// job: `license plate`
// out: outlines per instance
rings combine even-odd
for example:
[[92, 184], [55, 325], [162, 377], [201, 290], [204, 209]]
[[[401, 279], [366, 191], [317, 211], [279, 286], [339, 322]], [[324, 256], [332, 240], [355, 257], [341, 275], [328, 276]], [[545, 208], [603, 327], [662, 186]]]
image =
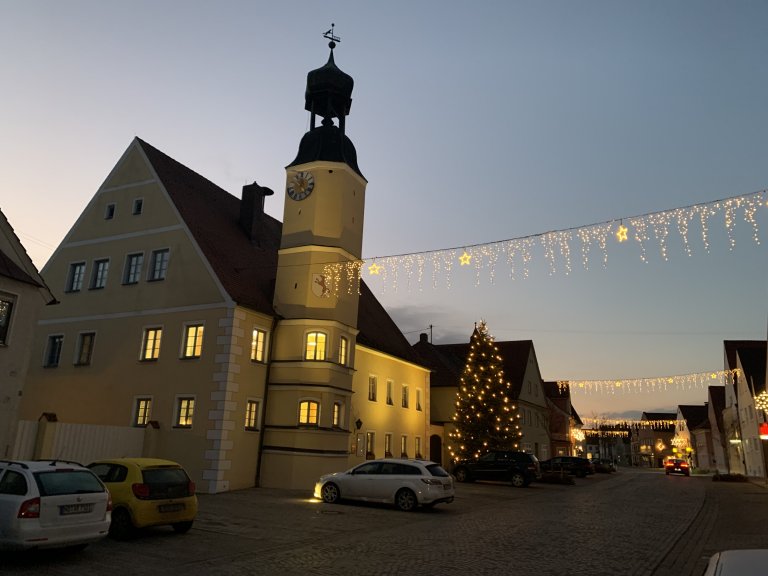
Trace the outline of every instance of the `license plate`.
[[60, 514], [64, 515], [83, 514], [92, 512], [94, 504], [90, 503], [84, 504], [76, 504], [64, 505], [60, 506]]
[[158, 506], [158, 511], [162, 513], [177, 512], [185, 509], [185, 505], [182, 503], [176, 503], [174, 504], [164, 504]]

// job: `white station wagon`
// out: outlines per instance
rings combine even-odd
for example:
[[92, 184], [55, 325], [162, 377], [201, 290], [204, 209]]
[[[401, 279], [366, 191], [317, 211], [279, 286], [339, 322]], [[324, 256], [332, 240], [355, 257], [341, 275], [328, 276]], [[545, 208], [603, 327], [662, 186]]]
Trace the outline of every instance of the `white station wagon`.
[[315, 485], [314, 496], [330, 504], [343, 499], [369, 501], [394, 504], [399, 510], [410, 511], [419, 506], [430, 507], [442, 502], [451, 503], [454, 498], [454, 486], [452, 476], [439, 465], [433, 462], [420, 460], [388, 458], [364, 462], [344, 472], [339, 472], [322, 476]]
[[111, 522], [111, 501], [109, 493], [104, 485], [93, 472], [77, 463], [50, 460], [40, 461], [0, 460], [0, 549], [22, 549], [64, 547], [81, 548], [106, 536]]

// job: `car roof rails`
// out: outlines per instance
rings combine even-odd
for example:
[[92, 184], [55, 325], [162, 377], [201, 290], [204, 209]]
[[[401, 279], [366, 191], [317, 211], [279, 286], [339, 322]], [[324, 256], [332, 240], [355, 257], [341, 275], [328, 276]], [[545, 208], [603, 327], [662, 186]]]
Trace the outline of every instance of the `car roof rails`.
[[49, 462], [49, 466], [55, 466], [59, 464], [65, 464], [76, 465], [82, 467], [84, 466], [79, 462], [67, 460], [59, 459], [37, 459], [36, 462]]

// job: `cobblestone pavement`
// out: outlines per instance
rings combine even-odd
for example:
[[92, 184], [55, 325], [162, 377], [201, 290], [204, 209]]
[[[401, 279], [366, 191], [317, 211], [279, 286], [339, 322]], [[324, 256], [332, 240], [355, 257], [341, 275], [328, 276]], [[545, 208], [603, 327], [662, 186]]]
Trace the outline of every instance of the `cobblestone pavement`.
[[[200, 497], [200, 513], [193, 529], [186, 535], [175, 535], [168, 527], [149, 530], [130, 542], [101, 541], [78, 553], [55, 551], [0, 555], [0, 574], [26, 574], [100, 576], [105, 574], [210, 576], [265, 575], [454, 575], [622, 575], [641, 576], [692, 575], [713, 551], [727, 547], [756, 547], [760, 544], [751, 522], [744, 522], [744, 510], [765, 509], [768, 490], [754, 485], [726, 485], [701, 477], [668, 477], [657, 471], [625, 469], [616, 474], [576, 479], [575, 485], [534, 484], [522, 490], [495, 483], [459, 484], [455, 502], [426, 511], [403, 513], [386, 506], [351, 504], [327, 505], [312, 501], [310, 491], [254, 489]], [[742, 508], [729, 507], [735, 497]], [[744, 546], [745, 540], [757, 546]]]

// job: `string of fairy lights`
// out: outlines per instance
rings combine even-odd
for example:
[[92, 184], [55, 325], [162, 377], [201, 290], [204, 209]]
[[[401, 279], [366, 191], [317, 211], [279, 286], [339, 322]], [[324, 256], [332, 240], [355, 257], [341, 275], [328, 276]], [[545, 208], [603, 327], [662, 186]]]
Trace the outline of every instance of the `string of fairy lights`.
[[578, 380], [558, 381], [558, 386], [561, 392], [568, 390], [589, 393], [614, 394], [623, 393], [652, 393], [665, 392], [671, 390], [688, 390], [702, 388], [712, 385], [732, 385], [739, 373], [738, 369], [730, 370], [714, 371], [671, 376], [644, 378], [607, 380]]
[[575, 259], [580, 259], [583, 268], [588, 271], [596, 259], [603, 268], [608, 265], [609, 245], [633, 241], [639, 245], [641, 262], [649, 263], [652, 243], [664, 261], [669, 260], [670, 235], [678, 234], [684, 255], [691, 256], [694, 251], [693, 234], [698, 234], [704, 251], [709, 253], [711, 246], [710, 229], [714, 218], [720, 218], [725, 230], [729, 251], [736, 247], [736, 225], [741, 219], [747, 225], [753, 242], [760, 246], [759, 227], [757, 217], [759, 209], [767, 206], [768, 190], [657, 212], [615, 219], [600, 223], [480, 244], [387, 256], [380, 256], [356, 261], [325, 264], [324, 273], [330, 283], [330, 292], [338, 297], [344, 291], [351, 293], [360, 291], [360, 281], [363, 276], [381, 291], [418, 288], [422, 290], [427, 279], [432, 288], [443, 286], [450, 289], [457, 269], [473, 271], [476, 286], [480, 285], [484, 276], [493, 285], [499, 268], [504, 267], [510, 279], [528, 278], [534, 261], [544, 258], [551, 276], [561, 272], [567, 275], [573, 271]]

